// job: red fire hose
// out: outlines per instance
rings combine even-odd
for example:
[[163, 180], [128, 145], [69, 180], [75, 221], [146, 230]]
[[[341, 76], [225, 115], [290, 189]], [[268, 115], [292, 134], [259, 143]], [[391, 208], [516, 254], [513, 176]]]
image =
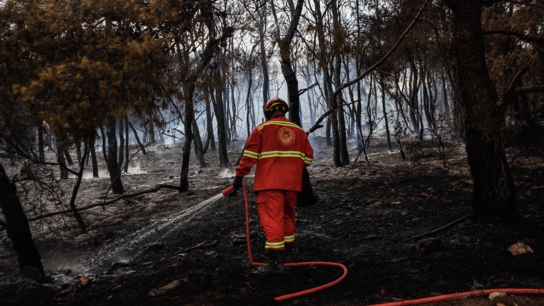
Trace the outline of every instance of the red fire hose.
[[369, 305], [370, 306], [399, 306], [414, 305], [439, 301], [464, 297], [490, 294], [494, 292], [503, 292], [509, 294], [544, 294], [544, 289], [485, 289], [487, 290], [472, 291], [460, 293], [438, 296], [414, 300], [395, 302], [381, 304]]
[[[347, 269], [344, 265], [336, 263], [326, 262], [298, 262], [296, 263], [285, 263], [284, 266], [292, 266], [315, 265], [321, 265], [336, 266], [342, 268], [344, 273], [341, 277], [334, 281], [324, 285], [310, 289], [286, 295], [280, 296], [275, 298], [276, 301], [280, 301], [316, 292], [333, 286], [337, 284], [343, 280], [347, 275]], [[249, 216], [248, 199], [247, 192], [245, 184], [243, 184], [243, 188], [245, 204], [246, 218], [246, 235], [248, 250], [249, 259], [251, 264], [255, 266], [267, 266], [263, 263], [254, 262], [253, 260], [250, 241]], [[222, 192], [225, 197], [227, 195], [233, 191], [233, 187], [231, 186]]]
[[[495, 292], [503, 292], [509, 294], [544, 294], [544, 289], [485, 289], [487, 290], [472, 291], [452, 294], [405, 301], [385, 303], [381, 304], [369, 305], [370, 306], [401, 306], [414, 305], [440, 301], [445, 300], [471, 296], [486, 295]], [[344, 272], [340, 278], [328, 284], [291, 294], [276, 297], [275, 300], [280, 301], [304, 295], [322, 290], [334, 286], [343, 280], [347, 275], [347, 268], [342, 264], [327, 262], [299, 262], [297, 263], [287, 263], [283, 266], [323, 265], [336, 266], [342, 268]], [[265, 266], [265, 263], [254, 262], [252, 256], [250, 240], [249, 217], [248, 198], [245, 184], [243, 184], [243, 188], [245, 204], [246, 218], [246, 235], [250, 264], [257, 266]], [[232, 185], [221, 193], [225, 196], [229, 194], [233, 191]]]

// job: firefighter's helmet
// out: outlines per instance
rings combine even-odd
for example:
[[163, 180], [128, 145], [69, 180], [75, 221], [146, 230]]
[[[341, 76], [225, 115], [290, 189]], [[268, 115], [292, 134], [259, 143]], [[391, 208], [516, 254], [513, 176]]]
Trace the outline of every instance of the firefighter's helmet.
[[284, 113], [288, 112], [289, 111], [289, 107], [288, 105], [285, 101], [278, 97], [274, 97], [268, 101], [265, 107], [265, 112], [268, 113], [273, 113], [273, 112], [278, 110], [283, 112]]

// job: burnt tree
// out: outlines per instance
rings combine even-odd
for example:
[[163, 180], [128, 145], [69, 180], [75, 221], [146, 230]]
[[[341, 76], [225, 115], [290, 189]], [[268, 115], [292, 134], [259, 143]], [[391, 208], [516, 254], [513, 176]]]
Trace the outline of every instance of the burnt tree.
[[456, 73], [454, 90], [456, 97], [456, 101], [464, 110], [464, 134], [468, 161], [474, 181], [474, 187], [472, 196], [473, 216], [474, 221], [498, 221], [502, 222], [515, 221], [520, 218], [516, 205], [514, 182], [506, 158], [504, 143], [505, 116], [506, 106], [499, 98], [497, 91], [489, 75], [485, 54], [484, 37], [481, 22], [482, 0], [443, 0], [452, 12], [451, 28], [452, 34], [450, 45], [450, 50], [454, 60]]
[[17, 189], [14, 183], [10, 181], [6, 174], [2, 164], [0, 162], [0, 207], [5, 218], [7, 234], [13, 245], [13, 247], [18, 256], [18, 264], [20, 269], [30, 266], [37, 268], [43, 276], [44, 273], [40, 255], [33, 241], [27, 218], [24, 212], [19, 198], [17, 195]]
[[112, 190], [114, 194], [121, 194], [125, 192], [122, 184], [120, 167], [118, 166], [117, 155], [117, 148], [116, 125], [116, 120], [112, 117], [107, 124], [107, 136], [108, 144], [107, 151], [108, 149], [107, 158], [107, 164], [110, 177], [111, 184]]

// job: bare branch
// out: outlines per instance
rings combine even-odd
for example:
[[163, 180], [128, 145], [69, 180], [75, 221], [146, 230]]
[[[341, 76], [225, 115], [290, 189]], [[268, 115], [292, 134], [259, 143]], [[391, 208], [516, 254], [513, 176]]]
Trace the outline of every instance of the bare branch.
[[544, 92], [544, 86], [537, 86], [533, 87], [521, 87], [515, 90], [515, 93], [518, 94], [529, 93]]
[[317, 82], [307, 88], [299, 90], [298, 94], [299, 96], [303, 94], [307, 91], [314, 87], [315, 86], [319, 84]]
[[540, 43], [544, 42], [544, 38], [539, 38], [529, 37], [521, 33], [513, 31], [503, 30], [489, 30], [491, 31], [486, 31], [485, 30], [484, 35], [492, 35], [496, 34], [507, 35], [515, 36], [522, 40], [526, 42], [532, 43], [537, 42], [535, 43]]

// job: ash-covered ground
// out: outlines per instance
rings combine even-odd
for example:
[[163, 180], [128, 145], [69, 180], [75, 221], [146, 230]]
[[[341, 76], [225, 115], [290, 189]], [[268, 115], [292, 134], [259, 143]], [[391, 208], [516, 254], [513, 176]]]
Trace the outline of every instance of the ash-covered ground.
[[[297, 209], [296, 261], [325, 261], [342, 263], [350, 270], [347, 278], [335, 287], [282, 303], [309, 305], [363, 305], [490, 288], [544, 288], [544, 267], [542, 257], [544, 246], [543, 159], [525, 153], [523, 148], [509, 149], [508, 154], [516, 184], [517, 198], [523, 222], [509, 226], [464, 222], [434, 236], [439, 240], [430, 247], [420, 250], [421, 238], [413, 238], [470, 214], [472, 181], [462, 145], [452, 146], [446, 149], [446, 165], [438, 157], [437, 143], [406, 142], [408, 160], [402, 160], [397, 146], [389, 152], [383, 139], [372, 139], [367, 162], [362, 154], [354, 164], [358, 152], [352, 140], [350, 152], [351, 165], [340, 168], [333, 167], [332, 147], [327, 147], [323, 138], [311, 138], [315, 153], [314, 161], [309, 170], [314, 190], [321, 200], [315, 206]], [[245, 222], [243, 194], [225, 197], [213, 202], [206, 202], [231, 184], [235, 169], [220, 169], [217, 151], [208, 151], [205, 157], [210, 166], [202, 169], [192, 159], [189, 192], [183, 193], [167, 189], [80, 212], [88, 228], [83, 234], [71, 214], [30, 222], [34, 239], [40, 251], [47, 277], [34, 280], [17, 272], [16, 256], [5, 231], [0, 233], [0, 305], [223, 305], [274, 304], [274, 297], [316, 287], [335, 280], [342, 274], [340, 268], [321, 266], [293, 267], [286, 275], [266, 277], [256, 274], [248, 259], [247, 246], [244, 242]], [[128, 194], [152, 188], [159, 184], [179, 184], [182, 144], [168, 145], [157, 143], [149, 146], [149, 155], [136, 154], [122, 180]], [[18, 190], [30, 217], [67, 208], [75, 179], [62, 180], [53, 193], [38, 192], [30, 182]], [[100, 178], [85, 175], [76, 203], [80, 207], [115, 198], [108, 190], [109, 182], [102, 154], [98, 151]], [[252, 251], [257, 262], [265, 262], [264, 237], [260, 230], [254, 195], [249, 193]], [[514, 257], [507, 249], [518, 241], [529, 245], [534, 252]], [[243, 144], [241, 140], [229, 145], [229, 162], [234, 163], [240, 155]], [[537, 298], [515, 297], [518, 305], [543, 305], [544, 300]], [[435, 304], [440, 305], [497, 305], [475, 298], [458, 301], [466, 304]], [[243, 180], [251, 190], [253, 179], [251, 174]], [[54, 153], [48, 152], [48, 159], [54, 161]], [[22, 165], [7, 168], [12, 173]], [[138, 148], [131, 147], [131, 156]]]

